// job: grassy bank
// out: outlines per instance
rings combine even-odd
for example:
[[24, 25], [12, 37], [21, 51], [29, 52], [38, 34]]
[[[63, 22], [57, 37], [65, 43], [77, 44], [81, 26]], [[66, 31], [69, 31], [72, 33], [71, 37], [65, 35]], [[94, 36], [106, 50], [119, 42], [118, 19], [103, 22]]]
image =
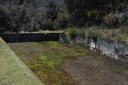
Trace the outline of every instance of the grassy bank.
[[115, 41], [128, 43], [128, 27], [124, 27], [117, 29], [110, 28], [112, 29], [101, 27], [94, 27], [80, 28], [73, 27], [73, 28], [68, 29], [66, 32], [66, 33], [68, 37], [68, 38], [72, 38], [78, 36], [82, 36], [93, 37], [100, 38], [110, 41]]
[[44, 85], [29, 69], [20, 59], [7, 45], [0, 37], [0, 85], [10, 84], [19, 85]]

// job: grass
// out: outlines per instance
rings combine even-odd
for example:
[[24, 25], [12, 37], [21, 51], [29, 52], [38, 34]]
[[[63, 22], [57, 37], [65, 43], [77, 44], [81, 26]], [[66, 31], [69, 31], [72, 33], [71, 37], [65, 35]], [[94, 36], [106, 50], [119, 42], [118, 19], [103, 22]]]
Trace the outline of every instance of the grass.
[[105, 39], [109, 41], [116, 41], [128, 43], [128, 27], [118, 28], [120, 29], [113, 29], [112, 27], [112, 29], [101, 27], [95, 27], [97, 26], [94, 27], [80, 28], [79, 29], [74, 27], [67, 30], [66, 33], [66, 34], [69, 39], [73, 38], [77, 36], [81, 36], [81, 37], [85, 36], [93, 38], [93, 37]]
[[40, 55], [39, 58], [39, 60], [48, 61], [47, 56]]
[[53, 45], [58, 45], [60, 43], [53, 41], [48, 41], [49, 46], [50, 44]]
[[0, 53], [0, 59], [1, 57], [0, 62], [0, 85], [10, 84], [19, 85], [44, 85], [33, 73], [33, 72], [29, 70], [29, 69], [20, 59], [7, 45], [0, 37], [0, 48], [1, 46]]

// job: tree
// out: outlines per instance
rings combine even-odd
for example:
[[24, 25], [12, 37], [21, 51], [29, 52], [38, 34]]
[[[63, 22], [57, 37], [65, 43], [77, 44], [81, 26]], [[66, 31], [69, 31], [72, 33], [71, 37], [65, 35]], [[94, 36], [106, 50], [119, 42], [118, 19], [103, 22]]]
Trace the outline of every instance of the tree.
[[[120, 12], [118, 11], [122, 12], [124, 10], [123, 6], [124, 7], [122, 4], [128, 0], [65, 0], [65, 4], [70, 16], [70, 24], [71, 22], [73, 26], [81, 26], [81, 27], [85, 25], [87, 22], [89, 26], [90, 25], [101, 25], [99, 24], [103, 23], [103, 17], [111, 13], [111, 12], [115, 13], [116, 12]], [[126, 4], [125, 6], [127, 6]]]

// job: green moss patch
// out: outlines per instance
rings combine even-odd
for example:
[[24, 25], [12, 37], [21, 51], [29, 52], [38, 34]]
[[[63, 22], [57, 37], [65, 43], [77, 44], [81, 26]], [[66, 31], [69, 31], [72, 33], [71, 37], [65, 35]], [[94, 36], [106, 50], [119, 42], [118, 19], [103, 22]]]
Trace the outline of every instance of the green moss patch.
[[67, 62], [67, 60], [76, 59], [77, 57], [85, 55], [87, 52], [88, 51], [78, 46], [73, 45], [69, 44], [62, 44], [61, 42], [47, 41], [49, 42], [43, 41], [45, 42], [38, 42], [20, 43], [10, 43], [8, 44], [15, 52], [28, 66], [40, 79], [41, 80], [48, 85], [67, 85], [69, 80], [68, 76], [67, 75], [63, 69], [62, 66], [64, 62]]

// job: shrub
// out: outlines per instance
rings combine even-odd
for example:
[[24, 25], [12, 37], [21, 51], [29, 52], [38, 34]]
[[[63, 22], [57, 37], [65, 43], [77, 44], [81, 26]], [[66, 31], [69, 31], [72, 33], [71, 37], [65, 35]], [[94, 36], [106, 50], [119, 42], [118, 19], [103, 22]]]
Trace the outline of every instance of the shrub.
[[79, 27], [79, 29], [75, 27], [71, 28], [66, 31], [66, 33], [69, 39], [73, 38], [77, 36], [85, 36], [93, 38], [93, 37], [98, 38], [107, 39], [105, 40], [112, 41], [127, 42], [128, 42], [128, 28], [126, 27], [125, 27], [118, 29], [111, 29], [113, 28], [109, 29], [103, 29], [102, 27], [98, 27], [94, 26], [96, 27], [84, 28], [80, 29]]
[[80, 29], [76, 29], [76, 31], [77, 35], [82, 37], [85, 36], [86, 32], [85, 33], [86, 29], [84, 28]]
[[67, 39], [71, 39], [77, 36], [76, 27], [72, 27], [74, 28], [69, 28], [66, 32], [67, 37], [69, 38]]
[[100, 38], [104, 35], [101, 33], [104, 33], [100, 30], [95, 28], [91, 29], [87, 29], [86, 32], [86, 36], [91, 37], [92, 38], [93, 37]]
[[113, 26], [117, 27], [118, 25], [117, 26], [118, 22], [118, 18], [114, 15], [116, 14], [110, 13], [109, 15], [105, 16], [103, 20], [105, 24], [107, 24], [109, 26]]

